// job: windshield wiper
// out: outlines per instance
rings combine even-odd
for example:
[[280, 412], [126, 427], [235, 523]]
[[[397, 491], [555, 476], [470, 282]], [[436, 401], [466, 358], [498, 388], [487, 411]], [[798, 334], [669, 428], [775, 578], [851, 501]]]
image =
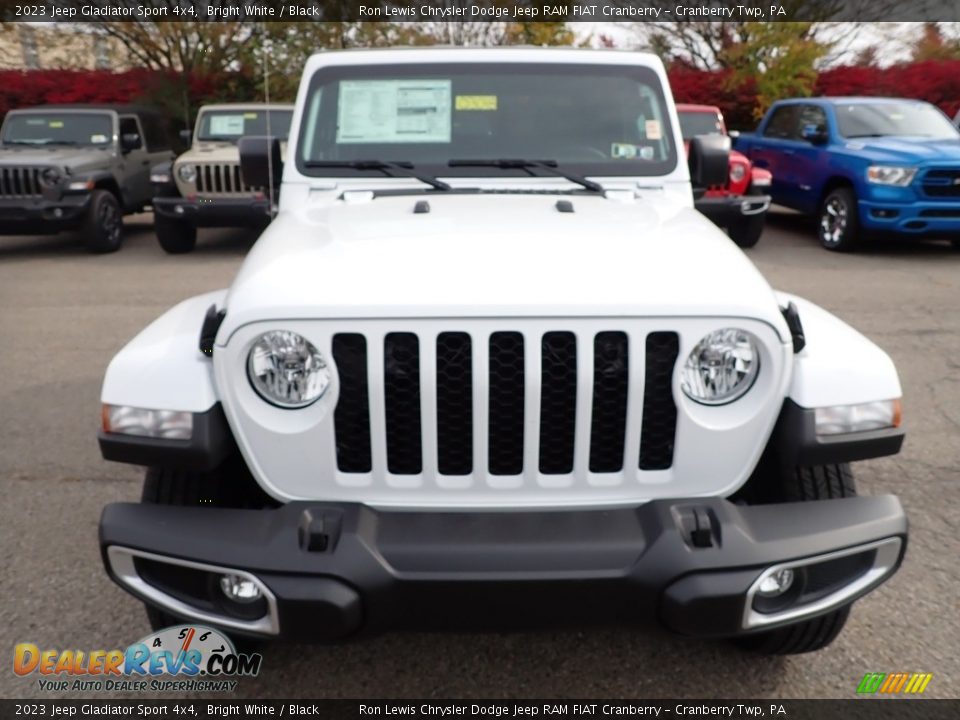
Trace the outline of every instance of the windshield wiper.
[[362, 170], [373, 170], [380, 171], [391, 178], [395, 174], [416, 179], [438, 190], [447, 191], [452, 189], [450, 185], [432, 176], [413, 171], [413, 163], [405, 161], [390, 162], [377, 160], [325, 161], [305, 161], [306, 168], [346, 168]]
[[557, 161], [553, 160], [505, 159], [486, 160], [456, 159], [449, 161], [448, 166], [453, 167], [492, 167], [504, 169], [518, 169], [526, 171], [530, 176], [537, 177], [532, 169], [540, 169], [579, 185], [593, 192], [604, 193], [604, 188], [600, 184], [581, 176], [559, 169]]
[[844, 136], [849, 139], [860, 138], [884, 137], [890, 135], [887, 133], [863, 133], [859, 134], [856, 134]]

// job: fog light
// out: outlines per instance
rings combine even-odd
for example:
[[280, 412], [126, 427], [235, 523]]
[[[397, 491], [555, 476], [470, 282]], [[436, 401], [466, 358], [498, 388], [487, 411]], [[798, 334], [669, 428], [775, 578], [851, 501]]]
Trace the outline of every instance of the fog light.
[[776, 597], [785, 593], [792, 587], [795, 575], [793, 570], [789, 568], [784, 568], [768, 575], [762, 579], [757, 589], [757, 595], [765, 597]]
[[256, 602], [262, 598], [262, 592], [259, 586], [252, 580], [239, 576], [230, 574], [220, 576], [220, 588], [224, 595], [229, 599], [235, 602], [247, 604]]

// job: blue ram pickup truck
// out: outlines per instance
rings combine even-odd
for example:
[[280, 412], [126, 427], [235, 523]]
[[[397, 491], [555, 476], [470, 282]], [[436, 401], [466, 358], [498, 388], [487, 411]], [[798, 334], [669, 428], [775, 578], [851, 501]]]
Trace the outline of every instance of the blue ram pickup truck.
[[734, 140], [734, 148], [748, 157], [756, 167], [768, 169], [774, 178], [770, 190], [773, 202], [817, 217], [820, 242], [827, 250], [852, 251], [866, 235], [888, 233], [918, 237], [942, 237], [960, 248], [960, 132], [940, 110], [928, 103], [916, 100], [868, 97], [834, 97], [783, 100], [772, 105], [755, 133], [743, 133]]

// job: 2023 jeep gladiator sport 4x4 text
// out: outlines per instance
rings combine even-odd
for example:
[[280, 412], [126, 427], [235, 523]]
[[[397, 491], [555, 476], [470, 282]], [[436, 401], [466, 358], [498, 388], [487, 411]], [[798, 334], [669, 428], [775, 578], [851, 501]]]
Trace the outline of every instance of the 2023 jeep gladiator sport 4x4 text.
[[140, 211], [151, 202], [150, 167], [173, 156], [164, 120], [151, 108], [123, 105], [49, 105], [12, 111], [6, 115], [0, 134], [0, 234], [50, 234], [70, 230], [80, 230], [88, 250], [96, 253], [113, 252], [121, 247], [124, 215]]
[[188, 619], [257, 638], [333, 640], [394, 629], [530, 626], [566, 622], [659, 623], [684, 635], [729, 637], [764, 653], [802, 652], [825, 646], [839, 633], [851, 603], [893, 575], [906, 551], [907, 523], [897, 498], [857, 496], [848, 462], [898, 452], [901, 442], [899, 377], [885, 352], [810, 301], [774, 292], [731, 240], [693, 208], [691, 184], [706, 188], [727, 178], [728, 153], [709, 139], [693, 138], [688, 170], [676, 112], [661, 62], [648, 54], [543, 49], [413, 49], [322, 53], [305, 66], [283, 169], [277, 140], [249, 137], [239, 144], [247, 182], [266, 186], [271, 168], [282, 181], [278, 215], [249, 254], [232, 287], [186, 300], [152, 323], [112, 360], [104, 381], [101, 449], [107, 459], [149, 466], [141, 503], [109, 504], [99, 525], [103, 560], [112, 579], [146, 603], [154, 626]]

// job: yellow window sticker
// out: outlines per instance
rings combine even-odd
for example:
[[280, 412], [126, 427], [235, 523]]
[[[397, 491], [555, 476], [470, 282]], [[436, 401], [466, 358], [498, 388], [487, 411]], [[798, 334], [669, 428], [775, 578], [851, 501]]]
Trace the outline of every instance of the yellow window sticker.
[[247, 112], [242, 116], [247, 120], [253, 120], [257, 119], [258, 115], [256, 112]]
[[49, 122], [49, 124], [48, 124], [50, 128], [62, 128], [64, 127], [64, 123], [65, 122], [61, 121], [54, 120]]
[[497, 103], [498, 99], [496, 95], [457, 95], [455, 99], [455, 109], [458, 111], [495, 111], [499, 108]]
[[657, 120], [647, 120], [645, 124], [645, 131], [647, 139], [654, 140], [658, 140], [662, 138], [661, 129], [661, 123]]

